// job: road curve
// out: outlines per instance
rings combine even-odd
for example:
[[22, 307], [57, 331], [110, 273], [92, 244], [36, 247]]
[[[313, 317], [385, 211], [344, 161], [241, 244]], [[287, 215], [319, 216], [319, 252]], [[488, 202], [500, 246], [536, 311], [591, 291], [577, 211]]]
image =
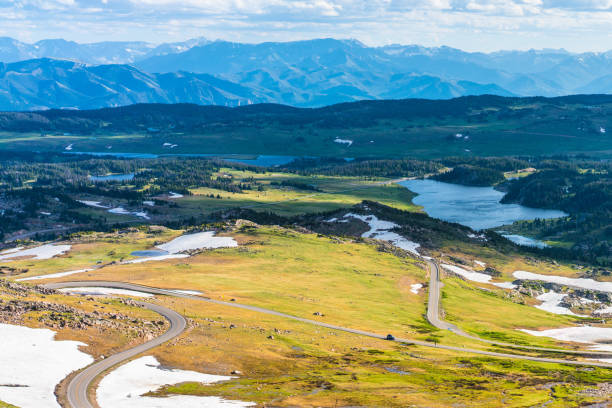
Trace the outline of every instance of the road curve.
[[495, 341], [482, 338], [468, 334], [452, 324], [440, 319], [440, 313], [439, 309], [440, 301], [440, 290], [443, 284], [440, 280], [439, 266], [434, 261], [426, 259], [425, 261], [429, 268], [430, 274], [429, 295], [428, 299], [427, 316], [428, 321], [435, 327], [442, 330], [447, 330], [463, 337], [497, 346], [516, 348], [532, 351], [545, 352], [551, 352], [576, 355], [590, 357], [605, 357], [612, 358], [612, 352], [598, 351], [590, 351], [572, 350], [531, 346]]
[[[105, 287], [132, 290], [158, 295], [164, 295], [195, 300], [277, 316], [321, 327], [384, 340], [386, 336], [380, 334], [326, 323], [314, 320], [299, 317], [263, 308], [231, 302], [227, 302], [196, 295], [191, 295], [172, 290], [151, 287], [124, 282], [102, 281], [78, 281], [46, 284], [42, 286], [52, 289], [71, 287]], [[539, 362], [585, 366], [594, 366], [606, 368], [612, 368], [612, 363], [567, 360], [488, 351], [445, 345], [423, 341], [395, 337], [393, 341], [403, 344], [409, 344], [426, 347], [443, 349], [463, 353], [469, 353], [504, 358], [526, 360]], [[584, 352], [580, 355], [601, 356], [599, 352], [588, 353]], [[82, 408], [78, 404], [75, 408]]]
[[89, 366], [77, 374], [68, 384], [66, 397], [69, 404], [72, 408], [94, 408], [88, 397], [88, 389], [96, 377], [108, 369], [125, 361], [137, 355], [162, 344], [181, 334], [185, 330], [186, 324], [186, 320], [178, 313], [170, 309], [155, 304], [145, 303], [139, 303], [144, 307], [153, 311], [165, 317], [170, 322], [170, 328], [162, 335], [152, 340], [127, 350], [110, 356]]

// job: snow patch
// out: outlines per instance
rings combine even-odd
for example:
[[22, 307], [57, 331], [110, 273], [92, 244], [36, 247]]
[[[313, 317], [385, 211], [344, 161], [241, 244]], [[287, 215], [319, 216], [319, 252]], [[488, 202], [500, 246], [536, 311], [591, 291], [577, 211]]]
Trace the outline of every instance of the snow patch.
[[165, 368], [161, 366], [154, 356], [145, 356], [123, 365], [111, 372], [101, 380], [97, 392], [97, 398], [102, 408], [195, 408], [206, 407], [210, 408], [225, 407], [246, 407], [255, 405], [248, 402], [224, 400], [218, 397], [206, 397], [177, 395], [161, 398], [143, 396], [143, 394], [159, 389], [163, 385], [187, 382], [197, 382], [208, 384], [229, 380], [233, 377], [204, 374], [199, 372]]
[[338, 138], [334, 139], [334, 143], [345, 144], [350, 147], [353, 143], [353, 140], [343, 139]]
[[194, 295], [198, 296], [203, 294], [202, 292], [194, 290], [180, 290], [176, 289], [171, 291], [179, 293], [183, 294], [192, 295]]
[[103, 205], [98, 201], [80, 200], [76, 200], [79, 202], [86, 205], [91, 207], [107, 209], [111, 208], [112, 207]]
[[[542, 331], [522, 329], [522, 331], [531, 335], [542, 337], [549, 337], [561, 341], [592, 344], [590, 349], [600, 351], [612, 351], [612, 328], [585, 326], [578, 326], [556, 329], [542, 330]], [[611, 359], [602, 359], [602, 361], [611, 361]]]
[[419, 283], [415, 284], [412, 284], [410, 285], [411, 287], [410, 291], [414, 294], [418, 294], [420, 289], [424, 286], [423, 285]]
[[231, 237], [216, 237], [214, 231], [208, 231], [206, 232], [202, 232], [180, 236], [164, 244], [158, 245], [157, 248], [167, 251], [170, 254], [177, 254], [184, 251], [200, 249], [205, 248], [209, 249], [227, 247], [234, 247], [238, 246], [237, 242]]
[[398, 227], [398, 225], [392, 222], [380, 220], [374, 215], [368, 215], [366, 216], [352, 213], [348, 213], [343, 217], [348, 218], [356, 218], [368, 224], [370, 228], [370, 230], [362, 234], [362, 237], [367, 238], [372, 238], [386, 241], [397, 247], [405, 250], [418, 256], [420, 256], [416, 249], [421, 246], [420, 244], [410, 241], [398, 234], [390, 231], [392, 229]]
[[581, 316], [574, 313], [568, 308], [559, 306], [559, 303], [568, 295], [560, 293], [557, 293], [553, 291], [549, 291], [540, 295], [535, 298], [543, 302], [543, 303], [534, 307], [555, 314]]
[[169, 192], [169, 194], [168, 198], [173, 199], [174, 199], [185, 197], [181, 194], [173, 192]]
[[491, 280], [491, 276], [486, 274], [481, 273], [472, 271], [453, 265], [445, 264], [441, 264], [442, 268], [452, 272], [465, 278], [471, 281], [482, 283], [487, 283]]
[[516, 285], [511, 282], [496, 282], [491, 284], [501, 288], [506, 289], [513, 289], [517, 287]]
[[143, 205], [146, 205], [151, 207], [155, 206], [155, 205], [154, 201], [146, 200], [147, 201], [143, 201]]
[[87, 272], [94, 270], [95, 269], [79, 269], [81, 270], [76, 270], [57, 273], [52, 274], [35, 276], [31, 277], [16, 279], [16, 281], [28, 281], [45, 279], [49, 279], [58, 278], [80, 273]]
[[109, 295], [121, 295], [139, 297], [152, 297], [155, 295], [148, 293], [123, 289], [116, 288], [94, 287], [71, 287], [69, 288], [63, 288], [58, 290], [61, 292], [70, 294], [87, 295], [100, 295], [104, 296]]
[[126, 210], [122, 207], [118, 207], [107, 210], [109, 213], [125, 215], [131, 215], [148, 220], [150, 218], [146, 212], [131, 212]]
[[474, 260], [473, 262], [477, 265], [481, 267], [486, 267], [486, 263], [478, 260]]
[[0, 338], [3, 342], [0, 351], [0, 384], [13, 384], [18, 386], [14, 387], [0, 386], [0, 400], [24, 408], [59, 408], [54, 392], [55, 386], [71, 372], [86, 366], [93, 362], [92, 357], [78, 350], [78, 346], [85, 346], [84, 343], [72, 341], [54, 341], [55, 332], [47, 329], [35, 329], [14, 325], [0, 324]]
[[65, 253], [71, 249], [71, 245], [58, 245], [46, 244], [41, 246], [27, 249], [14, 250], [8, 250], [12, 252], [4, 252], [0, 254], [0, 260], [22, 257], [31, 257], [31, 259], [42, 260], [50, 259], [57, 255], [61, 255]]
[[157, 261], [161, 261], [169, 259], [176, 259], [187, 258], [190, 256], [186, 254], [169, 254], [165, 255], [162, 255], [149, 257], [145, 257], [127, 261], [123, 262], [129, 264], [134, 264], [146, 262]]
[[554, 283], [586, 289], [612, 293], [612, 282], [602, 282], [591, 279], [583, 278], [573, 278], [551, 275], [544, 275], [520, 270], [514, 272], [513, 276], [518, 279], [529, 280], [536, 280]]

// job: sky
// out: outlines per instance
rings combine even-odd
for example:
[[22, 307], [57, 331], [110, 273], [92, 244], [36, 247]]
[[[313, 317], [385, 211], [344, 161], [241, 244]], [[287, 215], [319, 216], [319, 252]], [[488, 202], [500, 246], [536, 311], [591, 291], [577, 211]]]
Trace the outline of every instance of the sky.
[[197, 37], [243, 42], [285, 41], [328, 37], [357, 39], [370, 46], [393, 44], [418, 44], [428, 46], [446, 45], [469, 51], [488, 51], [515, 49], [563, 48], [575, 52], [612, 50], [612, 0], [241, 0], [0, 0], [0, 36], [12, 37], [27, 43], [49, 38], [62, 38], [79, 42], [116, 41], [146, 41], [156, 43], [180, 41]]

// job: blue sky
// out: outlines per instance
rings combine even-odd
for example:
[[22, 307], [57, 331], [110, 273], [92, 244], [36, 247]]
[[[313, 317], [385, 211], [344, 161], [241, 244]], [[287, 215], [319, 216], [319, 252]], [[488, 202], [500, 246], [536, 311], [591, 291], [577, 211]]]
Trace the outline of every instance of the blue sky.
[[600, 51], [612, 49], [612, 0], [286, 0], [0, 0], [0, 36], [11, 36], [27, 43], [46, 38], [63, 38], [80, 42], [90, 42], [110, 40], [141, 40], [158, 43], [184, 40], [193, 36], [242, 42], [283, 41], [324, 37], [355, 38], [369, 45], [399, 44], [446, 45], [472, 51], [489, 51], [502, 49], [565, 48], [572, 51]]

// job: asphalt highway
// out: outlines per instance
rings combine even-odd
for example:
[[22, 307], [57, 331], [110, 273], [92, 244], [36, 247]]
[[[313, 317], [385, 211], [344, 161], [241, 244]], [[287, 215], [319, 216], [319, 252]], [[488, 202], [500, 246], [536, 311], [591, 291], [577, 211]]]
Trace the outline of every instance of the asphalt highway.
[[[92, 381], [106, 370], [177, 336], [184, 331], [186, 324], [185, 319], [174, 311], [158, 305], [143, 303], [145, 307], [159, 313], [169, 320], [171, 327], [167, 332], [155, 339], [133, 348], [111, 356], [88, 367], [75, 376], [68, 385], [67, 392], [67, 399], [73, 408], [94, 408], [87, 396], [87, 391]], [[72, 282], [53, 283], [42, 286], [52, 289], [72, 287], [102, 287], [132, 290], [158, 295], [164, 295], [195, 300], [277, 316], [321, 327], [379, 339], [386, 340], [386, 335], [335, 325], [319, 321], [298, 317], [268, 309], [231, 302], [226, 302], [201, 296], [187, 294], [172, 290], [151, 287], [124, 282], [102, 281], [78, 281]], [[394, 337], [391, 341], [403, 344], [411, 344], [420, 346], [502, 358], [581, 366], [592, 366], [612, 368], [612, 364], [608, 363], [592, 361], [577, 361], [489, 351], [445, 345], [422, 341]], [[434, 326], [457, 333], [457, 328], [439, 319], [439, 272], [436, 264], [428, 260], [431, 270], [431, 283], [427, 316]], [[594, 353], [532, 347], [531, 350], [538, 351], [568, 352], [575, 354], [592, 356]], [[492, 344], [500, 345], [505, 344], [486, 341]], [[518, 347], [511, 343], [510, 347]], [[464, 333], [464, 336], [473, 337]], [[603, 353], [595, 353], [599, 356]], [[472, 337], [477, 340], [482, 339]]]

